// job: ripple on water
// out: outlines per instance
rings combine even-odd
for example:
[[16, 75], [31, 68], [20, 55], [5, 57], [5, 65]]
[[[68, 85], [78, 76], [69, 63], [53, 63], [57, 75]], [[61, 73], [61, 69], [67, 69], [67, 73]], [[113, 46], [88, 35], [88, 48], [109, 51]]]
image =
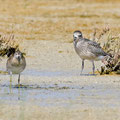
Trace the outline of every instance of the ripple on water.
[[[32, 76], [36, 76], [49, 77], [53, 77], [66, 76], [66, 77], [73, 76], [80, 76], [80, 70], [76, 70], [66, 71], [51, 71], [43, 70], [45, 71], [33, 70], [28, 70], [23, 73], [23, 74]], [[92, 74], [84, 74], [84, 76], [87, 76]]]
[[70, 103], [75, 103], [72, 105], [76, 105], [79, 104], [84, 105], [88, 105], [95, 106], [104, 107], [105, 105], [111, 107], [119, 106], [120, 105], [119, 100], [120, 102], [120, 90], [118, 87], [112, 86], [114, 87], [103, 85], [98, 85], [98, 84], [82, 86], [67, 84], [48, 84], [50, 85], [45, 84], [44, 86], [44, 84], [39, 86], [37, 85], [26, 85], [25, 87], [19, 88], [14, 85], [10, 87], [9, 85], [0, 85], [0, 102], [5, 102], [9, 103], [10, 100], [10, 104], [17, 104], [18, 101], [27, 102], [33, 102], [33, 104], [36, 104], [42, 106], [50, 106], [62, 105], [64, 106], [71, 105], [73, 104]]

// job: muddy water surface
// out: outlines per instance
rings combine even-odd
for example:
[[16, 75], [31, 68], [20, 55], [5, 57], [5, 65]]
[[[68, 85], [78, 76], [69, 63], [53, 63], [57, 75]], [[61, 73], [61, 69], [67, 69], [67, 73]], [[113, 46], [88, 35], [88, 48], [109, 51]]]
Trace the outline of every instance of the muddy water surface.
[[[39, 106], [73, 106], [78, 104], [91, 106], [98, 107], [104, 107], [105, 105], [108, 107], [115, 107], [120, 106], [120, 86], [115, 84], [114, 83], [111, 87], [111, 84], [98, 84], [94, 83], [89, 85], [89, 84], [86, 85], [74, 84], [70, 81], [69, 80], [69, 77], [76, 75], [74, 72], [69, 71], [65, 72], [61, 71], [56, 71], [54, 72], [46, 71], [28, 70], [23, 73], [23, 75], [28, 75], [32, 77], [32, 79], [36, 80], [36, 76], [38, 80], [41, 76], [43, 80], [45, 76], [46, 77], [51, 77], [49, 78], [57, 77], [61, 78], [61, 82], [63, 77], [66, 79], [70, 82], [66, 83], [67, 82], [60, 83], [56, 83], [54, 82], [49, 84], [44, 82], [45, 83], [37, 84], [26, 84], [20, 87], [18, 87], [16, 83], [13, 83], [13, 84], [8, 81], [9, 82], [2, 82], [2, 84], [0, 84], [0, 103], [5, 102], [12, 104], [18, 104], [16, 103], [20, 101], [23, 102], [31, 102]], [[73, 100], [74, 102], [74, 104], [70, 104], [72, 103]]]

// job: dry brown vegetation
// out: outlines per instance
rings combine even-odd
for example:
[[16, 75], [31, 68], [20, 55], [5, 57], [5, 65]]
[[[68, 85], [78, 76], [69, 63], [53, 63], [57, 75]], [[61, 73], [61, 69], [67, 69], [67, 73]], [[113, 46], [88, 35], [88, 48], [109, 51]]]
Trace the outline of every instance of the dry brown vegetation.
[[100, 32], [95, 30], [97, 29], [94, 30], [93, 37], [92, 39], [98, 43], [99, 43], [102, 48], [103, 48], [105, 52], [109, 54], [109, 55], [105, 57], [103, 61], [101, 61], [105, 64], [102, 66], [101, 67], [101, 71], [99, 72], [101, 75], [104, 74], [109, 74], [113, 72], [120, 74], [120, 36], [118, 35], [119, 36], [114, 36], [111, 34], [111, 30], [109, 28], [105, 28], [101, 31], [103, 32], [98, 33]]
[[[77, 29], [82, 31], [84, 36], [84, 37], [91, 38], [92, 36], [93, 30], [96, 29], [98, 35], [96, 41], [100, 43], [103, 48], [108, 52], [114, 52], [118, 50], [119, 45], [118, 41], [120, 40], [119, 36], [120, 26], [120, 12], [119, 7], [120, 1], [118, 0], [112, 1], [114, 0], [19, 0], [21, 1], [15, 0], [0, 0], [0, 33], [9, 36], [12, 34], [14, 34], [16, 38], [20, 43], [22, 39], [23, 40], [52, 40], [58, 42], [67, 42], [71, 43], [72, 41], [72, 35], [73, 31]], [[106, 27], [109, 27], [110, 31], [109, 30], [104, 34], [104, 29], [102, 29]]]
[[0, 35], [0, 56], [5, 56], [8, 52], [10, 48], [13, 48], [18, 49], [19, 45], [18, 41], [16, 40], [18, 39], [14, 39], [14, 35], [8, 35], [10, 36], [6, 35]]
[[95, 27], [98, 30], [100, 30], [106, 26], [108, 25], [112, 31], [114, 35], [118, 34], [120, 29], [120, 19], [119, 21], [120, 16], [118, 0], [113, 2], [112, 0], [104, 1], [106, 0], [93, 0], [91, 1], [87, 0], [81, 1], [83, 0], [28, 0], [20, 0], [22, 1], [14, 0], [0, 0], [0, 14], [1, 12], [0, 19], [0, 32], [5, 34], [9, 34], [14, 33], [16, 37], [18, 37], [21, 41], [21, 39], [28, 40], [52, 40], [66, 42], [71, 42], [72, 40], [72, 34], [74, 30], [78, 29], [82, 30], [85, 37], [89, 37]]

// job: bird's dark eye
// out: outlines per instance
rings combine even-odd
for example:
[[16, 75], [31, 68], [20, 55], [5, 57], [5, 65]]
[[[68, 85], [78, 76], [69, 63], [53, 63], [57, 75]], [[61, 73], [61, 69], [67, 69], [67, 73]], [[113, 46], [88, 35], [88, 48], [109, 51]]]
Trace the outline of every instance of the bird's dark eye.
[[74, 39], [77, 39], [77, 37], [74, 37]]
[[78, 37], [82, 37], [82, 35], [78, 35]]

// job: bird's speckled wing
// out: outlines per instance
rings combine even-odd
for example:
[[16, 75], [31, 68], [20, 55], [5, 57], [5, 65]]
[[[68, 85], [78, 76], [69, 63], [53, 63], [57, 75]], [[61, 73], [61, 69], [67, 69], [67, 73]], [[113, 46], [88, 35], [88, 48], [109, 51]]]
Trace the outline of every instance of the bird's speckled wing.
[[88, 46], [88, 50], [90, 51], [97, 56], [106, 56], [108, 54], [106, 53], [105, 53], [98, 43], [97, 43], [93, 41], [91, 41], [87, 39], [84, 40], [87, 42]]

